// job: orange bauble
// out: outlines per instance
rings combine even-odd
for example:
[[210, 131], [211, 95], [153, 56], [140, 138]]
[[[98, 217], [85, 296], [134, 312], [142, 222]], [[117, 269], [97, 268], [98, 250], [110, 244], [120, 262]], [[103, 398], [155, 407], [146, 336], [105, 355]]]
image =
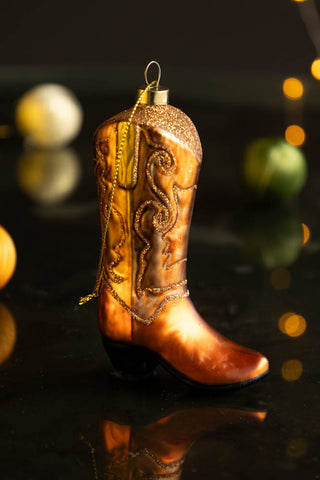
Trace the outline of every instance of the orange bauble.
[[17, 335], [16, 331], [16, 327], [14, 319], [12, 315], [6, 307], [0, 302], [0, 365], [6, 361], [13, 351], [16, 340]]
[[9, 233], [0, 224], [0, 290], [8, 283], [12, 276], [15, 270], [17, 257], [15, 245]]

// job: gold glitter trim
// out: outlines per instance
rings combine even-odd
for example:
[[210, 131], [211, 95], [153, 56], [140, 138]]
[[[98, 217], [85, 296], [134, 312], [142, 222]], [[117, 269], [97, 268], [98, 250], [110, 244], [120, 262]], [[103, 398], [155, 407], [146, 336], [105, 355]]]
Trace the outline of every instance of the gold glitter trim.
[[[118, 185], [121, 188], [129, 190], [134, 189], [137, 183], [138, 169], [139, 158], [140, 142], [140, 127], [134, 124], [132, 124], [130, 128], [133, 130], [133, 134], [129, 129], [129, 134], [131, 134], [134, 138], [129, 140], [134, 145], [130, 148], [126, 149], [122, 159], [123, 161], [126, 156], [127, 162], [122, 162], [122, 167], [119, 172]], [[126, 124], [123, 122], [118, 122], [116, 130], [116, 140], [117, 150], [118, 150], [122, 137], [122, 131], [125, 127]], [[124, 181], [123, 177], [127, 177], [129, 175], [131, 177], [129, 181]], [[128, 158], [129, 154], [132, 158], [131, 162]], [[122, 130], [120, 132], [120, 125], [122, 126]]]
[[134, 453], [130, 452], [129, 451], [129, 455], [131, 458], [135, 458], [139, 456], [146, 456], [151, 457], [156, 464], [163, 470], [170, 470], [174, 468], [177, 468], [182, 466], [184, 462], [184, 459], [173, 462], [169, 464], [165, 464], [159, 460], [155, 454], [147, 448], [144, 448]]
[[160, 287], [148, 287], [144, 290], [146, 291], [156, 295], [167, 291], [172, 290], [181, 286], [183, 286], [187, 285], [187, 279], [183, 280], [174, 284], [170, 284], [166, 286]]
[[167, 304], [169, 302], [184, 298], [189, 296], [189, 291], [187, 290], [183, 293], [180, 294], [170, 295], [164, 298], [164, 299], [157, 308], [154, 314], [150, 318], [145, 319], [136, 314], [121, 298], [109, 283], [108, 278], [104, 270], [102, 280], [108, 290], [112, 295], [125, 310], [131, 315], [133, 319], [145, 325], [150, 325], [159, 315]]
[[[187, 149], [193, 153], [197, 161], [200, 162], [202, 158], [202, 148], [198, 133], [191, 119], [179, 109], [169, 105], [144, 105], [137, 108], [133, 121], [137, 125], [142, 127], [145, 126], [163, 130], [173, 136], [184, 145]], [[130, 116], [132, 109], [130, 109], [120, 113], [103, 123], [102, 126], [116, 122], [127, 121]]]
[[169, 464], [165, 464], [159, 460], [155, 454], [150, 450], [146, 448], [142, 448], [136, 452], [129, 452], [128, 457], [122, 458], [116, 461], [111, 463], [106, 466], [106, 470], [111, 470], [113, 467], [118, 466], [124, 463], [129, 462], [139, 457], [149, 457], [165, 472], [172, 471], [169, 473], [151, 475], [151, 476], [147, 478], [169, 478], [174, 475], [176, 475], [184, 464], [184, 458], [180, 460], [173, 462]]
[[183, 258], [176, 261], [170, 264], [170, 261], [172, 257], [172, 253], [169, 251], [169, 247], [170, 243], [167, 235], [176, 225], [179, 213], [178, 208], [179, 203], [178, 200], [178, 191], [185, 191], [197, 189], [197, 185], [193, 185], [189, 187], [183, 188], [178, 187], [177, 185], [173, 185], [173, 192], [174, 204], [176, 208], [176, 213], [175, 220], [170, 230], [163, 235], [162, 237], [165, 243], [165, 246], [162, 253], [166, 257], [164, 263], [164, 269], [169, 270], [177, 265], [187, 261], [187, 258]]
[[108, 264], [107, 269], [110, 278], [113, 282], [118, 284], [123, 282], [124, 278], [120, 275], [114, 272], [114, 268], [121, 262], [122, 256], [120, 252], [120, 248], [122, 247], [125, 242], [126, 238], [123, 216], [116, 208], [112, 207], [112, 212], [118, 216], [120, 221], [120, 231], [121, 237], [119, 242], [113, 245], [112, 245], [111, 249], [115, 252], [117, 256], [113, 261]]
[[[101, 228], [104, 232], [106, 219], [108, 204], [107, 193], [108, 195], [107, 182], [105, 175], [107, 164], [104, 157], [108, 152], [108, 144], [109, 138], [97, 143], [95, 147], [96, 155], [94, 168], [97, 180], [97, 185], [100, 209]], [[116, 253], [116, 257], [106, 268], [112, 281], [118, 284], [124, 281], [123, 277], [114, 272], [114, 268], [119, 264], [122, 258], [120, 251], [121, 246], [125, 243], [126, 235], [125, 223], [122, 214], [114, 207], [112, 207], [112, 212], [117, 215], [120, 221], [120, 238], [119, 242], [112, 245], [111, 249]], [[102, 144], [105, 151], [102, 154]]]
[[[133, 480], [153, 480], [172, 479], [178, 479], [177, 475], [181, 476], [180, 475], [181, 469], [176, 472], [160, 474], [143, 474], [143, 476], [139, 478], [137, 477]], [[121, 480], [119, 479], [118, 479], [116, 480]]]
[[171, 473], [155, 474], [142, 474], [144, 475], [140, 477], [140, 479], [137, 477], [133, 480], [153, 480], [172, 479], [178, 479], [177, 474], [180, 478], [180, 472], [181, 474], [182, 467], [179, 469]]

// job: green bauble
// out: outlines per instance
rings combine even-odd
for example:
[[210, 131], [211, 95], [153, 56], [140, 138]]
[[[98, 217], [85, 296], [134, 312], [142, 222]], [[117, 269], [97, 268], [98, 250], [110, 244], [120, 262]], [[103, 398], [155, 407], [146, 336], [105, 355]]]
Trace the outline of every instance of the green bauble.
[[242, 176], [245, 186], [255, 200], [268, 201], [287, 200], [299, 193], [305, 184], [307, 177], [307, 165], [305, 157], [303, 153], [299, 148], [292, 145], [287, 142], [282, 138], [263, 138], [254, 141], [247, 147], [242, 165]]
[[297, 259], [300, 253], [303, 242], [303, 233], [300, 219], [294, 213], [282, 208], [276, 208], [260, 209], [250, 210], [238, 215], [237, 221], [239, 238], [243, 253], [248, 260], [255, 264], [270, 270], [281, 267], [287, 267], [293, 264]]

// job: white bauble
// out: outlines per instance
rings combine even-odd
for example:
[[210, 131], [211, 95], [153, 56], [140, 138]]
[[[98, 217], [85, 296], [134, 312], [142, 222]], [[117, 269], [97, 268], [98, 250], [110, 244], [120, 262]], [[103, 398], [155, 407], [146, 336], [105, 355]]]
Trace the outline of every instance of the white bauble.
[[16, 124], [19, 131], [26, 139], [28, 143], [36, 147], [45, 148], [57, 148], [65, 145], [72, 141], [78, 134], [81, 128], [83, 119], [83, 112], [80, 103], [72, 92], [67, 88], [58, 84], [41, 84], [26, 92], [20, 99], [17, 105], [15, 114]]
[[18, 177], [18, 182], [22, 190], [37, 203], [43, 205], [53, 205], [62, 201], [75, 189], [78, 184], [81, 173], [80, 161], [76, 153], [73, 149], [68, 148], [60, 150], [33, 150], [24, 152], [19, 160], [17, 173]]

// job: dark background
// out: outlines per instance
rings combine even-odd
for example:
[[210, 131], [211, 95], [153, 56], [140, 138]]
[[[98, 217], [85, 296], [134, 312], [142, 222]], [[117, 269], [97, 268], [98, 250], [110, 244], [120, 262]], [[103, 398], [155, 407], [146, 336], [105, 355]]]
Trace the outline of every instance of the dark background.
[[[320, 83], [314, 80], [310, 72], [310, 64], [318, 54], [299, 11], [309, 9], [311, 3], [319, 7], [319, 0], [299, 3], [289, 0], [259, 1], [255, 0], [198, 2], [175, 1], [149, 2], [111, 2], [94, 0], [90, 2], [31, 0], [27, 2], [3, 2], [1, 6], [0, 25], [0, 89], [3, 97], [18, 98], [25, 90], [43, 82], [61, 83], [69, 87], [82, 99], [95, 96], [101, 101], [101, 95], [134, 98], [136, 87], [143, 82], [143, 70], [150, 59], [158, 60], [162, 67], [162, 83], [171, 89], [171, 104], [181, 105], [181, 99], [188, 97], [189, 101], [233, 106], [278, 110], [283, 108], [282, 83], [285, 77], [296, 76], [304, 82], [306, 94], [303, 101], [309, 108], [320, 107]], [[2, 123], [12, 121], [2, 112]], [[104, 110], [106, 118], [114, 113]]]
[[[228, 429], [200, 439], [187, 454], [182, 479], [187, 480], [216, 478], [224, 480], [319, 479], [320, 415], [319, 411], [320, 257], [320, 140], [320, 84], [310, 75], [310, 64], [317, 54], [299, 14], [300, 5], [290, 0], [186, 2], [88, 2], [32, 0], [25, 2], [2, 2], [0, 10], [0, 124], [14, 125], [14, 108], [20, 95], [39, 82], [58, 82], [73, 88], [84, 110], [84, 126], [70, 149], [76, 155], [82, 175], [74, 190], [59, 203], [48, 206], [34, 200], [20, 186], [17, 173], [27, 148], [17, 133], [0, 140], [0, 223], [12, 234], [19, 255], [15, 276], [1, 293], [0, 301], [11, 313], [18, 337], [12, 355], [0, 367], [0, 452], [1, 480], [92, 480], [92, 460], [83, 436], [99, 449], [97, 433], [104, 419], [129, 425], [153, 423], [177, 410], [204, 407], [224, 407], [269, 412], [263, 424], [253, 427], [226, 422]], [[198, 127], [204, 154], [192, 224], [187, 276], [192, 300], [207, 322], [230, 339], [265, 353], [271, 364], [270, 376], [243, 390], [218, 395], [194, 391], [160, 369], [144, 384], [127, 384], [111, 374], [112, 368], [104, 351], [96, 323], [96, 302], [78, 308], [78, 297], [89, 292], [95, 278], [99, 247], [99, 214], [92, 160], [92, 135], [99, 123], [133, 104], [136, 86], [143, 81], [143, 68], [152, 58], [161, 62], [164, 84], [170, 86], [171, 103], [186, 112]], [[303, 148], [309, 167], [308, 183], [301, 194], [286, 205], [270, 211], [251, 207], [239, 182], [238, 171], [245, 147], [256, 138], [282, 135], [288, 122], [298, 122], [305, 128], [307, 139]], [[294, 225], [306, 224], [311, 232], [309, 243], [299, 246], [296, 259], [288, 268], [291, 279], [290, 287], [277, 291], [270, 282], [271, 271], [244, 253], [260, 244], [263, 254], [280, 257], [297, 244]], [[282, 333], [277, 325], [280, 317], [288, 311], [304, 316], [307, 324], [306, 333], [294, 339]], [[296, 75], [304, 81], [305, 97], [297, 103], [284, 100], [282, 89], [283, 78]], [[282, 374], [283, 365], [290, 359], [299, 359], [304, 371], [295, 381], [287, 381]]]
[[120, 65], [142, 66], [152, 57], [169, 66], [190, 68], [205, 67], [212, 69], [271, 72], [287, 75], [305, 73], [316, 54], [298, 12], [299, 4], [289, 0], [193, 1], [194, 2], [164, 0], [160, 2], [108, 1], [95, 0], [82, 2], [57, 0], [30, 0], [26, 2], [2, 2], [0, 25], [0, 56], [2, 65], [75, 65], [116, 67]]

